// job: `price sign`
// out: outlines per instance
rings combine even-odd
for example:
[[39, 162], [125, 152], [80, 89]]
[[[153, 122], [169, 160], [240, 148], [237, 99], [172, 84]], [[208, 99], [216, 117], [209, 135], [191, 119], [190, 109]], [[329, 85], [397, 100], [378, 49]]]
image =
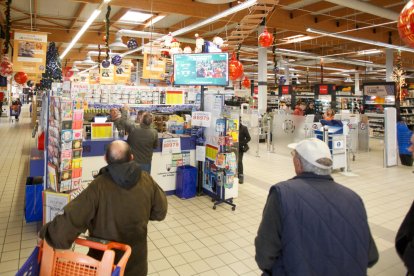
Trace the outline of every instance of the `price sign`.
[[333, 145], [334, 149], [342, 149], [344, 146], [344, 141], [340, 140], [336, 140], [338, 141], [333, 141]]
[[163, 139], [162, 150], [162, 154], [180, 153], [181, 151], [181, 142], [180, 138], [171, 138], [167, 139]]
[[192, 112], [192, 126], [197, 126], [210, 127], [211, 123], [211, 112], [197, 111], [196, 112]]

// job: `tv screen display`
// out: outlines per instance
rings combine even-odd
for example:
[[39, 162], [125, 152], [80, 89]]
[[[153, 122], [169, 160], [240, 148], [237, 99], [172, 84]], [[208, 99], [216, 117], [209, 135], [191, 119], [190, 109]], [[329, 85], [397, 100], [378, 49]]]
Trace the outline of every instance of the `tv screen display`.
[[228, 86], [228, 53], [200, 53], [198, 54], [174, 54], [174, 85], [193, 85], [216, 86]]
[[366, 105], [367, 104], [395, 104], [395, 101], [396, 87], [394, 82], [386, 82], [382, 83], [368, 83], [363, 85], [364, 97]]

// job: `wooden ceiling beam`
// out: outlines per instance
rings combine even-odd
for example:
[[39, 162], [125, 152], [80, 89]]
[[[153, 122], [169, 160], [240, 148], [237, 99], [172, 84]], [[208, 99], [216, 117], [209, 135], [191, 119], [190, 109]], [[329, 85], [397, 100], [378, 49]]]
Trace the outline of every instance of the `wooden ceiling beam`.
[[86, 3], [79, 3], [79, 4], [75, 13], [73, 17], [73, 19], [69, 26], [68, 27], [69, 30], [72, 30], [74, 26], [78, 20], [80, 15], [86, 6]]
[[[119, 20], [129, 9], [127, 8], [122, 8], [116, 12], [110, 19], [110, 23], [109, 25], [110, 27], [114, 27], [114, 23], [115, 25]], [[105, 22], [104, 25], [100, 30], [100, 32], [104, 33], [106, 29], [105, 25], [107, 24]]]

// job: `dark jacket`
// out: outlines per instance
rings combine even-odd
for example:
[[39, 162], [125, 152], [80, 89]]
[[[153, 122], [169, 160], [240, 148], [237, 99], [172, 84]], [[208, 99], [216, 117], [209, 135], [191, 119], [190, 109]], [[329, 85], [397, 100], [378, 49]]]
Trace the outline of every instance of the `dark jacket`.
[[267, 275], [298, 275], [302, 276], [313, 275], [317, 276], [322, 275], [359, 275], [363, 276], [367, 275], [367, 267], [374, 265], [378, 259], [378, 252], [369, 230], [365, 209], [361, 198], [351, 190], [337, 183], [329, 176], [319, 176], [312, 173], [303, 173], [289, 180], [271, 187], [264, 211], [262, 219], [255, 242], [256, 250], [256, 260], [260, 269]]
[[153, 152], [158, 146], [159, 139], [158, 138], [158, 134], [157, 130], [143, 124], [138, 127], [131, 124], [126, 126], [126, 131], [129, 133], [127, 141], [131, 148], [134, 156], [135, 161], [141, 164], [151, 164]]
[[398, 254], [402, 260], [409, 271], [410, 275], [414, 275], [414, 201], [409, 211], [403, 221], [397, 233], [395, 246]]
[[[132, 161], [127, 163], [109, 165], [101, 169], [100, 173], [80, 195], [64, 207], [64, 214], [58, 216], [51, 222], [43, 226], [40, 232], [40, 237], [45, 239], [52, 247], [60, 249], [68, 249], [76, 238], [87, 230], [92, 237], [129, 244], [133, 250], [126, 267], [126, 275], [147, 275], [147, 225], [149, 220], [163, 220], [167, 212], [167, 200], [163, 191], [155, 182], [150, 175], [141, 171], [137, 163]], [[96, 254], [89, 254], [96, 257]], [[121, 256], [117, 255], [117, 259]]]
[[239, 127], [239, 152], [244, 152], [243, 150], [247, 145], [248, 143], [251, 139], [249, 132], [247, 127], [242, 124], [240, 124]]

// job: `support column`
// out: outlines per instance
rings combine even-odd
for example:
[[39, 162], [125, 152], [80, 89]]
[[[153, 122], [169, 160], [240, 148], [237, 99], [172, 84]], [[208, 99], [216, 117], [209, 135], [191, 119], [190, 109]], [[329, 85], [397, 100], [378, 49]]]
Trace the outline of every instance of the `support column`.
[[[258, 110], [260, 114], [262, 114], [266, 112], [267, 108], [267, 48], [261, 47], [259, 44], [258, 51]], [[264, 26], [259, 26], [258, 31], [259, 36], [263, 31], [264, 30]]]
[[141, 83], [140, 82], [140, 76], [139, 74], [141, 62], [140, 63], [137, 59], [136, 68], [135, 76], [136, 78], [135, 83], [138, 87]]
[[390, 82], [392, 81], [393, 65], [394, 59], [393, 54], [394, 50], [392, 49], [386, 49], [386, 81]]
[[286, 80], [284, 84], [285, 85], [290, 85], [290, 69], [288, 64], [286, 64], [284, 68], [284, 71], [285, 75], [284, 73], [285, 79]]
[[362, 92], [360, 90], [360, 85], [359, 72], [356, 72], [354, 77], [355, 79], [355, 95], [362, 95]]

